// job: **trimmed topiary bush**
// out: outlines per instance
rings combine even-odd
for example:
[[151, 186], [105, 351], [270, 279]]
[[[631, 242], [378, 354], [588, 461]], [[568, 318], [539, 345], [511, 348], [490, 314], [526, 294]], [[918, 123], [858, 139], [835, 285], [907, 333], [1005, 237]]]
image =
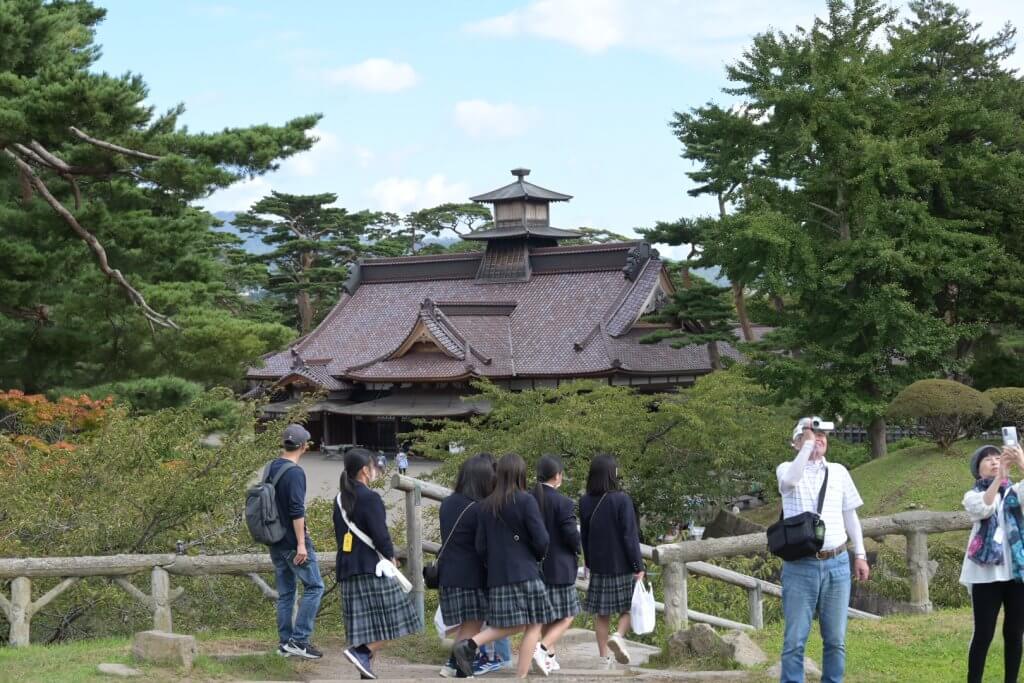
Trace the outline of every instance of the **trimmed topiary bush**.
[[1024, 388], [1016, 387], [991, 388], [983, 393], [995, 406], [991, 421], [992, 426], [996, 428], [1013, 425], [1017, 427], [1019, 433], [1024, 427]]
[[916, 382], [904, 388], [890, 404], [887, 415], [893, 421], [907, 425], [916, 423], [922, 426], [934, 442], [945, 451], [958, 439], [977, 434], [994, 412], [995, 406], [990, 399], [977, 390], [955, 381], [939, 379], [929, 379]]

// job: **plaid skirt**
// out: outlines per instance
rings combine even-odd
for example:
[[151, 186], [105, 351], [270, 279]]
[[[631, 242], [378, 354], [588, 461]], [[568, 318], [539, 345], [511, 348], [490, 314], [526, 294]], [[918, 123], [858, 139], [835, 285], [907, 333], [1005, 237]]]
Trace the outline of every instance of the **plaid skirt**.
[[342, 614], [348, 642], [352, 647], [379, 641], [393, 640], [422, 630], [423, 624], [412, 602], [393, 578], [381, 577], [371, 574], [358, 574], [341, 580]]
[[487, 591], [482, 588], [468, 588], [449, 586], [440, 586], [439, 591], [441, 612], [445, 625], [453, 626], [468, 621], [484, 621], [487, 616]]
[[547, 594], [555, 615], [553, 621], [576, 616], [580, 611], [580, 606], [577, 591], [574, 584], [564, 585], [554, 585], [546, 584]]
[[487, 625], [492, 627], [505, 628], [530, 624], [548, 624], [556, 619], [545, 585], [540, 578], [519, 583], [492, 587], [488, 589]]
[[583, 602], [583, 609], [592, 614], [610, 616], [615, 616], [630, 612], [635, 581], [633, 574], [610, 575], [602, 574], [591, 574], [589, 586]]

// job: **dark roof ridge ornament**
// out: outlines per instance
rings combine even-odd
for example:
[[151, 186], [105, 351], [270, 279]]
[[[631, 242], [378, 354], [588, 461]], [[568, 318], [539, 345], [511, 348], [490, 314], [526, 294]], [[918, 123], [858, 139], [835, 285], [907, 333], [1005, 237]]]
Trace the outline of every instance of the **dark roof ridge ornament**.
[[521, 181], [527, 176], [531, 173], [530, 169], [520, 167], [511, 170], [511, 174], [516, 177]]

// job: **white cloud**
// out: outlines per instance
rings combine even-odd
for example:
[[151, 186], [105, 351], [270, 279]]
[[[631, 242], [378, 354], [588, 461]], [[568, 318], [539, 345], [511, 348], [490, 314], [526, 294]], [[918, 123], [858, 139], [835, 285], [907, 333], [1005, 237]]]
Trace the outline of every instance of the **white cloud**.
[[293, 156], [282, 163], [281, 169], [284, 173], [306, 178], [318, 175], [326, 164], [328, 164], [339, 156], [339, 142], [337, 136], [327, 131], [317, 128], [313, 128], [306, 134], [310, 137], [315, 137], [319, 139], [311, 149]]
[[414, 178], [391, 177], [380, 181], [373, 185], [369, 191], [369, 195], [376, 204], [375, 208], [387, 211], [402, 212], [429, 207], [448, 202], [465, 202], [470, 192], [467, 184], [456, 182], [449, 182], [443, 174], [435, 174], [425, 180]]
[[629, 48], [664, 54], [683, 61], [718, 62], [734, 59], [752, 35], [766, 30], [773, 25], [790, 29], [797, 23], [807, 24], [822, 7], [818, 1], [802, 0], [785, 3], [767, 3], [762, 0], [720, 0], [712, 3], [689, 0], [647, 0], [640, 2], [625, 0], [532, 0], [524, 6], [503, 14], [467, 24], [464, 28], [469, 32], [501, 37], [531, 36], [561, 42], [592, 54], [599, 54], [614, 48]]
[[216, 192], [208, 198], [197, 203], [209, 212], [228, 211], [246, 211], [256, 202], [269, 194], [273, 188], [272, 184], [264, 176], [254, 178], [241, 181], [227, 188]]
[[498, 137], [512, 137], [524, 134], [537, 115], [533, 110], [509, 103], [493, 103], [482, 100], [467, 100], [458, 102], [455, 106], [454, 113], [456, 124], [465, 132], [473, 137], [493, 136]]
[[371, 58], [357, 64], [322, 71], [323, 80], [334, 85], [346, 85], [365, 90], [377, 92], [396, 92], [413, 87], [418, 81], [418, 76], [411, 65], [382, 58]]

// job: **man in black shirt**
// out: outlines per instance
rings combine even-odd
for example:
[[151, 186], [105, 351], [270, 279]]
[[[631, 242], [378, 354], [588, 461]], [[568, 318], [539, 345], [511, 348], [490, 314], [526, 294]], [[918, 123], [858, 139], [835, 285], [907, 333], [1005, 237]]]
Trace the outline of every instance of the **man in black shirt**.
[[[282, 438], [283, 453], [269, 467], [268, 477], [271, 481], [282, 467], [289, 467], [275, 487], [279, 518], [288, 521], [286, 535], [281, 541], [270, 546], [270, 555], [274, 565], [276, 586], [279, 596], [277, 606], [277, 622], [279, 634], [278, 654], [285, 656], [294, 655], [309, 659], [319, 659], [323, 654], [309, 642], [324, 588], [314, 548], [305, 526], [306, 476], [298, 463], [307, 450], [311, 434], [299, 424], [292, 424], [285, 429]], [[296, 578], [303, 583], [303, 594], [293, 620], [296, 586]]]

